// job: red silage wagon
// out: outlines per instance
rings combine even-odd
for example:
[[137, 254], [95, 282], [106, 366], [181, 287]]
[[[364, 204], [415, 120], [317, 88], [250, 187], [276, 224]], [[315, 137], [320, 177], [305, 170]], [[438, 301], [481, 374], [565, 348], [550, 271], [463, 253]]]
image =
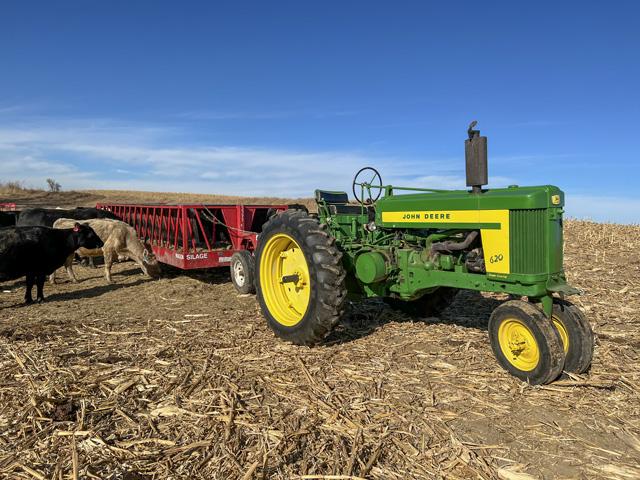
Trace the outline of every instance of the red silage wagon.
[[273, 215], [290, 207], [286, 205], [168, 205], [119, 204], [99, 203], [95, 207], [110, 211], [135, 229], [140, 239], [149, 243], [158, 261], [183, 269], [195, 269], [224, 266], [230, 266], [235, 286], [240, 290], [247, 274], [246, 262], [253, 261], [251, 254], [256, 249], [257, 235], [261, 232], [263, 224]]

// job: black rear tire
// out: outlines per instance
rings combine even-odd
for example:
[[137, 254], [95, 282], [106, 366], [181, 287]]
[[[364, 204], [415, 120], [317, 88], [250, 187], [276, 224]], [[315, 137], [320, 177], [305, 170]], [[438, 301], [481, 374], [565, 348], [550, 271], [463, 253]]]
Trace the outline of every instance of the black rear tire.
[[231, 258], [230, 271], [232, 283], [239, 294], [251, 294], [255, 293], [255, 260], [249, 251], [238, 251], [233, 254]]
[[446, 287], [441, 287], [436, 290], [417, 299], [412, 301], [406, 301], [395, 298], [387, 297], [384, 298], [385, 303], [395, 310], [398, 310], [414, 318], [424, 318], [438, 316], [447, 308], [452, 304], [459, 290], [454, 288]]
[[[327, 231], [327, 227], [301, 210], [289, 210], [278, 214], [265, 224], [259, 238], [256, 253], [256, 282], [258, 302], [270, 328], [280, 337], [299, 345], [312, 345], [320, 343], [339, 321], [344, 312], [346, 295], [344, 280], [346, 275], [341, 261], [342, 255], [336, 246], [334, 237]], [[285, 238], [297, 250], [302, 252], [308, 275], [300, 289], [308, 289], [308, 301], [303, 311], [298, 312], [299, 318], [293, 321], [278, 313], [279, 303], [273, 299], [279, 297], [269, 292], [280, 291], [278, 285], [285, 285], [284, 278], [278, 278], [279, 267], [274, 242], [279, 238]]]

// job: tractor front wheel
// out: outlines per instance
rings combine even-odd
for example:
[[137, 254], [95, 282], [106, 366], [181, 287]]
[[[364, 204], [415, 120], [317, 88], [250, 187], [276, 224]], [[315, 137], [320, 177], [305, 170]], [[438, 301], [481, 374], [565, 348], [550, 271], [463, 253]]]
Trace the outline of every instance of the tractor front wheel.
[[300, 345], [313, 345], [322, 341], [339, 320], [343, 312], [346, 295], [344, 282], [345, 274], [341, 261], [341, 254], [335, 244], [335, 240], [317, 220], [301, 210], [288, 210], [273, 217], [264, 226], [259, 238], [256, 255], [257, 275], [256, 285], [258, 301], [269, 326], [279, 337]]
[[565, 358], [564, 371], [574, 373], [583, 373], [587, 371], [592, 361], [594, 342], [594, 336], [590, 325], [586, 318], [580, 309], [568, 301], [558, 301], [553, 303], [552, 321], [557, 330], [559, 331], [565, 354]]
[[530, 303], [520, 300], [506, 301], [492, 312], [488, 327], [491, 346], [498, 361], [508, 372], [522, 380], [534, 385], [552, 382], [560, 375], [563, 369], [565, 358], [561, 336], [552, 322], [546, 317], [542, 311]]

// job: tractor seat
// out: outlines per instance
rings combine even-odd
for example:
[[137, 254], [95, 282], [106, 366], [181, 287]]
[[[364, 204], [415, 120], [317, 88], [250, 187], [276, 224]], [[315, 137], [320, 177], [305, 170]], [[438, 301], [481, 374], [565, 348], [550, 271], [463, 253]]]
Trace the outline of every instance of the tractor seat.
[[[331, 214], [361, 214], [363, 210], [360, 205], [353, 205], [348, 203], [348, 196], [346, 192], [336, 191], [315, 190], [315, 197], [317, 202], [326, 204]], [[366, 212], [366, 207], [364, 211]]]

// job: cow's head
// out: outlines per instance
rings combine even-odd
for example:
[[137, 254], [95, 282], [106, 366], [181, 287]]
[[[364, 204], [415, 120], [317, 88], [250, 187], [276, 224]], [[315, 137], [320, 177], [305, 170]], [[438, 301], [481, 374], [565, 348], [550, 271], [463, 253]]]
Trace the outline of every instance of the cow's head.
[[119, 220], [121, 219], [110, 211], [101, 209], [94, 209], [95, 211], [95, 218], [105, 219], [114, 219]]
[[95, 232], [92, 228], [87, 225], [82, 224], [75, 222], [73, 229], [73, 233], [75, 237], [75, 242], [78, 247], [83, 247], [89, 249], [95, 249], [103, 247], [104, 243]]
[[143, 243], [144, 247], [142, 263], [142, 268], [145, 274], [153, 278], [158, 278], [161, 273], [160, 266], [153, 252], [151, 246], [147, 243]]

